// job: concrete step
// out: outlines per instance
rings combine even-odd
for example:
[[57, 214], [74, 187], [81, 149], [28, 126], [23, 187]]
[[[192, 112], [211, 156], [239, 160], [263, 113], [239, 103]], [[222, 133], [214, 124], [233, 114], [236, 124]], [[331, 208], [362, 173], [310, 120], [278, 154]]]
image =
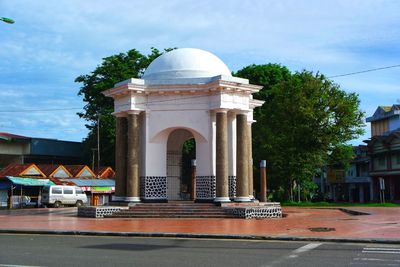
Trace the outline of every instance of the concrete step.
[[211, 208], [207, 209], [201, 208], [190, 208], [192, 207], [184, 208], [172, 208], [174, 207], [168, 208], [154, 208], [146, 207], [142, 207], [140, 208], [131, 208], [127, 210], [130, 211], [136, 211], [147, 210], [160, 211], [169, 210], [174, 211], [189, 210], [193, 210], [201, 212], [201, 211], [214, 210], [223, 210], [220, 208]]
[[115, 213], [113, 214], [120, 215], [147, 215], [147, 214], [151, 215], [155, 215], [157, 214], [165, 216], [174, 215], [197, 215], [195, 214], [204, 215], [223, 215], [228, 214], [230, 213], [222, 212], [201, 212], [203, 213], [195, 212], [190, 212], [192, 211], [184, 212], [156, 212], [149, 211], [145, 212], [121, 212]]
[[132, 206], [127, 210], [122, 210], [111, 215], [105, 216], [108, 218], [236, 218], [231, 214], [230, 214], [225, 210], [221, 207], [215, 205], [211, 203], [175, 202], [177, 203], [143, 203]]
[[227, 214], [208, 214], [204, 215], [200, 214], [174, 214], [166, 216], [162, 214], [126, 214], [122, 215], [118, 214], [113, 214], [115, 215], [108, 215], [104, 217], [107, 218], [236, 218], [235, 216]]

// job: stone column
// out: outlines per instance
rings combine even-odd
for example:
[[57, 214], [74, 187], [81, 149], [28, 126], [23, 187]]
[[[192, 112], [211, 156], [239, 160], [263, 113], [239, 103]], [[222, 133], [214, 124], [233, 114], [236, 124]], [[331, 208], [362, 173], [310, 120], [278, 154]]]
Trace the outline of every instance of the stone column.
[[229, 195], [228, 172], [228, 143], [227, 114], [227, 110], [218, 110], [216, 114], [216, 197], [213, 202], [230, 202]]
[[248, 141], [247, 118], [247, 114], [237, 114], [237, 161], [236, 165], [237, 169], [236, 173], [237, 185], [236, 197], [233, 199], [237, 202], [246, 202], [250, 201], [249, 195], [248, 178], [248, 163], [249, 159], [248, 150]]
[[126, 115], [116, 115], [116, 134], [115, 157], [116, 177], [115, 182], [115, 195], [112, 197], [113, 201], [124, 201], [126, 194], [126, 173], [127, 137], [127, 120]]
[[126, 189], [127, 187], [126, 201], [133, 202], [140, 202], [140, 182], [139, 171], [140, 149], [140, 140], [139, 111], [128, 112], [128, 124], [127, 161], [127, 174]]
[[249, 154], [248, 163], [248, 180], [249, 194], [249, 198], [252, 200], [256, 199], [255, 198], [253, 194], [254, 190], [253, 179], [253, 166], [252, 147], [252, 124], [250, 121], [248, 124], [248, 156]]

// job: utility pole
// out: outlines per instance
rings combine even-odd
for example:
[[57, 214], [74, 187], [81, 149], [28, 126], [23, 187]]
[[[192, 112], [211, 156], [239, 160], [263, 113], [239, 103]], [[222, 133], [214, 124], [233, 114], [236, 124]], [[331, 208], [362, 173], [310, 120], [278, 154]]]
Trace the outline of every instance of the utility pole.
[[93, 148], [91, 149], [92, 151], [92, 167], [91, 165], [93, 172], [95, 169], [95, 152], [97, 149], [98, 148]]
[[191, 162], [191, 192], [190, 197], [193, 202], [196, 198], [196, 164], [196, 159], [192, 159]]
[[99, 171], [100, 169], [100, 112], [97, 112], [97, 167]]
[[266, 160], [261, 160], [260, 165], [260, 202], [267, 202], [268, 198], [267, 197], [267, 191], [266, 174]]

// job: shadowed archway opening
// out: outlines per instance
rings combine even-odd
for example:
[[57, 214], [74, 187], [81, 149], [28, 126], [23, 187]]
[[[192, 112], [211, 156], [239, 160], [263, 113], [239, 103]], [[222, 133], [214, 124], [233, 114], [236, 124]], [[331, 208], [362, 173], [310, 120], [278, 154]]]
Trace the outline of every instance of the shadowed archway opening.
[[194, 137], [192, 133], [185, 129], [176, 129], [170, 133], [167, 143], [167, 200], [190, 200], [191, 180], [191, 160], [195, 158], [196, 152], [195, 148], [196, 146]]

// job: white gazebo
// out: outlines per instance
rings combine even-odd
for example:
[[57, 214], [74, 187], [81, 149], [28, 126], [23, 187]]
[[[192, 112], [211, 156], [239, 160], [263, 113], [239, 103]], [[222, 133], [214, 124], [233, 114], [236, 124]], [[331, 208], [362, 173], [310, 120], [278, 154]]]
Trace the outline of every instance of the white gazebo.
[[141, 79], [131, 79], [118, 83], [112, 88], [103, 92], [104, 96], [113, 97], [116, 120], [116, 188], [114, 200], [130, 202], [150, 201], [161, 202], [180, 199], [181, 170], [182, 146], [187, 139], [194, 138], [196, 145], [196, 160], [195, 197], [197, 202], [248, 202], [254, 199], [253, 192], [251, 133], [251, 125], [253, 121], [253, 108], [263, 105], [263, 102], [252, 98], [252, 94], [257, 92], [263, 87], [249, 84], [247, 79], [233, 77], [227, 66], [216, 56], [206, 51], [192, 48], [182, 48], [163, 54], [150, 64]]

